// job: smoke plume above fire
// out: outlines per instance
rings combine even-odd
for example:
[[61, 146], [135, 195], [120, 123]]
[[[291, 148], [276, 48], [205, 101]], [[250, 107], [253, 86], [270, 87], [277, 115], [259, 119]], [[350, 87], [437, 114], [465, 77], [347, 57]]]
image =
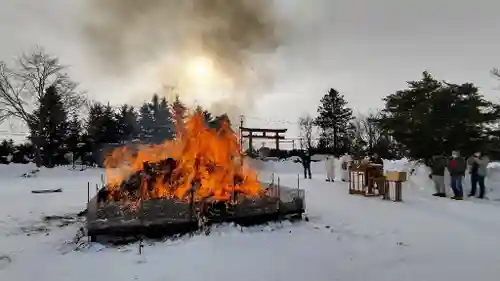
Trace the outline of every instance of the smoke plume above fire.
[[225, 110], [233, 111], [240, 106], [251, 107], [257, 95], [270, 91], [273, 80], [272, 71], [268, 70], [265, 63], [276, 50], [284, 44], [284, 36], [287, 24], [277, 16], [275, 2], [268, 0], [90, 0], [87, 22], [84, 26], [85, 36], [90, 51], [95, 59], [95, 65], [106, 74], [125, 77], [141, 69], [149, 69], [153, 77], [144, 77], [157, 83], [158, 89], [169, 89], [174, 86], [183, 99], [188, 99], [211, 105], [218, 104], [218, 108], [229, 107]]

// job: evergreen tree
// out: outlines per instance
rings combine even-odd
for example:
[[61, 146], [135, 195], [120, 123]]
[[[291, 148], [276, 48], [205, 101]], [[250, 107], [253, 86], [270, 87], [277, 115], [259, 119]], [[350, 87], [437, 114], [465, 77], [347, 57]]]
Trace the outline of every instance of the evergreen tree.
[[186, 118], [187, 112], [187, 108], [185, 104], [181, 101], [179, 95], [176, 95], [175, 99], [172, 105], [172, 113], [175, 124], [181, 128], [182, 128], [184, 123], [184, 119]]
[[228, 115], [226, 114], [221, 114], [223, 115], [216, 116], [210, 124], [210, 127], [213, 128], [217, 129], [221, 129], [222, 127], [225, 123], [231, 128], [231, 122]]
[[153, 115], [151, 111], [151, 106], [150, 104], [146, 102], [147, 103], [143, 103], [139, 110], [139, 138], [143, 141], [151, 141], [152, 138], [154, 133], [154, 119]]
[[14, 153], [14, 143], [12, 139], [8, 140], [3, 140], [0, 144], [0, 164], [9, 164], [12, 160], [11, 156], [12, 157]]
[[28, 163], [35, 158], [35, 148], [33, 144], [31, 143], [21, 143], [23, 144], [16, 145], [14, 148], [13, 157], [12, 162], [15, 163], [27, 164]]
[[489, 140], [492, 133], [490, 129], [491, 124], [500, 121], [500, 114], [497, 106], [485, 100], [474, 85], [469, 83], [461, 84], [451, 84], [434, 79], [428, 72], [424, 72], [421, 80], [408, 82], [408, 89], [399, 91], [385, 98], [385, 107], [383, 111], [383, 116], [380, 121], [385, 131], [393, 137], [397, 143], [401, 144], [411, 158], [428, 160], [437, 153], [443, 153], [450, 154], [452, 150], [460, 150], [465, 156], [477, 150], [487, 150]]
[[130, 141], [135, 138], [137, 134], [138, 128], [137, 121], [138, 123], [138, 117], [135, 111], [134, 107], [124, 104], [126, 105], [122, 105], [115, 117], [117, 126], [117, 132], [119, 136], [119, 140], [122, 142], [126, 142]]
[[321, 103], [318, 109], [319, 116], [316, 118], [315, 123], [321, 130], [319, 143], [319, 147], [323, 149], [327, 148], [331, 150], [335, 155], [339, 155], [348, 151], [349, 147], [348, 130], [350, 122], [352, 119], [352, 109], [347, 107], [347, 102], [344, 97], [339, 92], [332, 88], [331, 88], [327, 94], [321, 99]]
[[82, 141], [82, 125], [80, 121], [76, 115], [71, 118], [71, 119], [68, 124], [68, 128], [66, 138], [65, 140], [68, 151], [72, 153], [73, 157], [72, 161], [74, 165], [74, 160], [76, 160], [76, 158], [81, 157], [80, 153], [79, 152], [80, 148], [79, 145]]
[[119, 132], [119, 127], [116, 119], [116, 115], [113, 109], [109, 103], [104, 107], [104, 108], [102, 124], [103, 128], [103, 142], [106, 143], [119, 143], [121, 138]]
[[164, 97], [160, 99], [155, 93], [151, 102], [151, 107], [152, 115], [154, 123], [153, 128], [153, 141], [156, 143], [162, 142], [167, 139], [173, 139], [175, 132], [172, 115], [167, 101]]
[[37, 136], [42, 153], [42, 162], [45, 166], [50, 167], [59, 164], [63, 164], [65, 161], [64, 154], [67, 152], [64, 144], [68, 128], [67, 115], [61, 96], [57, 91], [56, 87], [51, 86], [46, 90], [45, 95], [41, 98], [39, 107], [34, 111], [34, 115], [39, 117], [30, 124], [31, 137]]
[[208, 111], [203, 109], [201, 106], [197, 106], [194, 112], [197, 115], [201, 115], [203, 118], [207, 127], [212, 128], [217, 124], [213, 124], [215, 120], [212, 114]]
[[97, 147], [98, 144], [103, 143], [104, 139], [104, 128], [103, 124], [104, 116], [104, 106], [100, 103], [93, 103], [90, 108], [86, 128], [87, 136], [86, 134], [87, 142], [92, 145], [92, 150]]

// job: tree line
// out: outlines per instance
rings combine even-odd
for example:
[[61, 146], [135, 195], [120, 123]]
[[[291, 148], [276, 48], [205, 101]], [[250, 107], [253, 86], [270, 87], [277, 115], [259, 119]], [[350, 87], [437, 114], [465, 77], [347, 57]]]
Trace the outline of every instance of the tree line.
[[[88, 164], [99, 164], [100, 151], [107, 146], [136, 142], [152, 144], [175, 138], [175, 123], [185, 118], [189, 112], [187, 106], [176, 96], [173, 102], [169, 103], [165, 97], [161, 97], [156, 94], [137, 108], [127, 103], [117, 107], [98, 102], [86, 100], [85, 94], [77, 89], [77, 84], [64, 72], [66, 68], [59, 64], [58, 58], [52, 57], [41, 49], [31, 54], [21, 56], [14, 67], [8, 67], [6, 63], [0, 61], [0, 122], [10, 118], [21, 120], [29, 129], [29, 143], [16, 144], [11, 140], [5, 140], [0, 143], [0, 163], [6, 164], [11, 162], [20, 163], [34, 162], [39, 166], [52, 167], [69, 163], [77, 158]], [[223, 121], [229, 121], [227, 115], [214, 116], [209, 112], [198, 106], [195, 111], [203, 116], [208, 127], [219, 128]]]
[[[453, 150], [459, 150], [462, 154], [469, 155], [477, 151], [481, 151], [496, 159], [500, 159], [500, 150], [497, 145], [500, 141], [500, 104], [486, 100], [477, 87], [471, 83], [456, 84], [434, 78], [429, 72], [423, 71], [421, 79], [407, 82], [408, 87], [390, 94], [383, 99], [385, 105], [382, 109], [363, 115], [355, 116], [345, 97], [332, 87], [321, 99], [316, 118], [305, 114], [299, 120], [303, 148], [310, 150], [333, 154], [338, 156], [348, 152], [358, 157], [371, 153], [376, 153], [386, 158], [396, 158], [407, 157], [411, 159], [428, 160], [434, 155], [439, 154], [450, 155]], [[315, 138], [312, 133], [316, 126], [319, 130], [319, 138]], [[500, 79], [500, 72], [494, 69], [491, 74]]]
[[[117, 107], [89, 100], [66, 72], [66, 67], [59, 62], [58, 58], [48, 54], [39, 48], [33, 53], [22, 55], [12, 66], [0, 60], [0, 122], [12, 117], [21, 120], [29, 129], [29, 143], [17, 145], [7, 140], [0, 143], [0, 163], [33, 161], [39, 166], [53, 166], [68, 163], [68, 153], [88, 163], [97, 163], [95, 152], [105, 145], [113, 144], [118, 145], [131, 142], [156, 143], [175, 137], [174, 124], [185, 117], [189, 110], [177, 96], [171, 104], [164, 98], [154, 94], [150, 100], [137, 107], [126, 104]], [[360, 156], [375, 152], [386, 158], [407, 157], [413, 159], [429, 159], [432, 155], [440, 153], [450, 154], [452, 150], [459, 150], [466, 155], [478, 150], [488, 153], [493, 158], [500, 158], [500, 150], [496, 147], [500, 140], [500, 104], [486, 100], [477, 87], [471, 83], [456, 84], [436, 79], [429, 73], [425, 71], [420, 79], [407, 82], [408, 86], [385, 97], [383, 109], [356, 116], [343, 94], [332, 88], [321, 98], [316, 117], [305, 115], [300, 118], [301, 146], [305, 149], [340, 155], [347, 153]], [[196, 111], [204, 116], [208, 126], [218, 127], [223, 119], [228, 120], [226, 115], [214, 116], [199, 106]], [[500, 79], [500, 71], [494, 69], [491, 74]], [[317, 138], [314, 132], [315, 128], [320, 130]]]

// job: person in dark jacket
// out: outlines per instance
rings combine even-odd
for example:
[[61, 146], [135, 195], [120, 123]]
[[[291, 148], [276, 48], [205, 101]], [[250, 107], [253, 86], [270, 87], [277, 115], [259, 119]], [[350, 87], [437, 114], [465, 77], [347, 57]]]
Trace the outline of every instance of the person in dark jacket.
[[[384, 164], [382, 158], [376, 153], [374, 153], [369, 159], [369, 164], [374, 165], [380, 165], [379, 169], [372, 169], [371, 172], [372, 176], [378, 176], [378, 173], [381, 173], [382, 176], [383, 172], [383, 166]], [[365, 173], [365, 186], [368, 186], [368, 173]], [[378, 187], [375, 188], [378, 189]]]
[[451, 187], [454, 193], [452, 199], [459, 200], [463, 200], [463, 189], [462, 184], [465, 174], [467, 166], [466, 160], [461, 156], [458, 151], [452, 151], [452, 158], [448, 160], [447, 167], [450, 174], [451, 183]]
[[481, 155], [481, 153], [477, 152], [469, 159], [469, 163], [471, 167], [470, 174], [471, 172], [471, 191], [468, 197], [472, 197], [476, 195], [477, 185], [479, 185], [480, 192], [478, 198], [484, 198], [485, 192], [485, 179], [487, 171], [487, 167], [489, 162], [489, 158], [485, 155]]
[[434, 184], [436, 191], [437, 192], [432, 195], [435, 196], [442, 197], [446, 197], [445, 182], [444, 177], [446, 166], [446, 159], [444, 156], [440, 155], [435, 155], [431, 160], [430, 164], [431, 170], [430, 178], [431, 178]]
[[309, 152], [310, 151], [305, 151], [302, 155], [301, 153], [300, 159], [296, 162], [300, 162], [302, 164], [304, 171], [304, 177], [305, 179], [309, 178], [310, 179], [312, 178], [311, 171], [311, 156]]
[[369, 163], [370, 161], [370, 165], [371, 164], [383, 165], [384, 164], [382, 158], [376, 153], [374, 153], [370, 158]]

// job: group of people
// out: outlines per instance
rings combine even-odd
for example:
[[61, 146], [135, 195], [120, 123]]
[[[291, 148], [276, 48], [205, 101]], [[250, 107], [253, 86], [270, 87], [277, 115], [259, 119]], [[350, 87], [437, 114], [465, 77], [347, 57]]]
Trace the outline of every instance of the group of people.
[[[335, 171], [336, 168], [335, 163], [335, 157], [332, 155], [327, 155], [325, 161], [326, 181], [330, 182], [334, 182], [336, 178]], [[351, 156], [347, 153], [346, 153], [340, 158], [341, 166], [341, 180], [345, 182], [349, 180], [349, 167], [350, 163], [352, 160]]]
[[[457, 200], [463, 200], [463, 180], [468, 170], [470, 172], [471, 184], [471, 191], [468, 197], [473, 197], [477, 195], [478, 198], [484, 198], [485, 194], [485, 180], [487, 173], [487, 167], [489, 163], [489, 157], [485, 154], [478, 152], [475, 153], [468, 159], [463, 158], [458, 151], [453, 151], [451, 157], [447, 157], [443, 155], [437, 155], [432, 158], [430, 162], [431, 172], [429, 176], [433, 181], [436, 191], [433, 195], [440, 197], [446, 197], [446, 188], [444, 175], [447, 169], [450, 175], [450, 184], [454, 194], [451, 198]], [[336, 178], [335, 171], [335, 159], [333, 155], [327, 155], [325, 161], [326, 181], [330, 182], [334, 182]], [[312, 162], [310, 153], [307, 151], [296, 161], [301, 163], [304, 169], [304, 179], [311, 179], [311, 162]], [[341, 166], [341, 181], [349, 181], [349, 166], [352, 161], [351, 156], [347, 153], [340, 158]], [[383, 165], [382, 160], [376, 153], [365, 159], [369, 163]], [[476, 191], [479, 185], [479, 193]]]
[[[326, 181], [330, 182], [334, 182], [336, 180], [336, 176], [335, 169], [336, 169], [335, 162], [335, 157], [332, 155], [327, 155], [325, 159], [325, 163]], [[311, 162], [315, 162], [315, 160], [312, 160], [309, 152], [305, 151], [296, 162], [301, 163], [303, 167], [304, 171], [304, 179], [312, 179], [311, 166]], [[346, 152], [340, 159], [341, 165], [341, 180], [344, 182], [349, 181], [349, 169], [351, 164], [353, 160], [351, 156]], [[365, 159], [367, 163], [383, 165], [383, 160], [379, 157], [377, 153], [372, 154], [374, 155], [368, 156]]]
[[487, 167], [489, 163], [489, 157], [485, 154], [478, 152], [475, 153], [468, 159], [463, 158], [458, 151], [453, 151], [451, 158], [448, 158], [443, 155], [437, 155], [433, 157], [430, 164], [431, 170], [430, 177], [433, 181], [436, 191], [437, 192], [432, 195], [440, 197], [446, 197], [445, 184], [445, 178], [444, 180], [445, 171], [448, 170], [450, 177], [450, 184], [454, 194], [451, 198], [457, 200], [463, 200], [463, 180], [468, 169], [470, 173], [471, 183], [471, 191], [468, 197], [474, 197], [477, 193], [477, 187], [479, 184], [479, 191], [478, 198], [484, 198], [485, 194], [485, 180], [487, 173]]

